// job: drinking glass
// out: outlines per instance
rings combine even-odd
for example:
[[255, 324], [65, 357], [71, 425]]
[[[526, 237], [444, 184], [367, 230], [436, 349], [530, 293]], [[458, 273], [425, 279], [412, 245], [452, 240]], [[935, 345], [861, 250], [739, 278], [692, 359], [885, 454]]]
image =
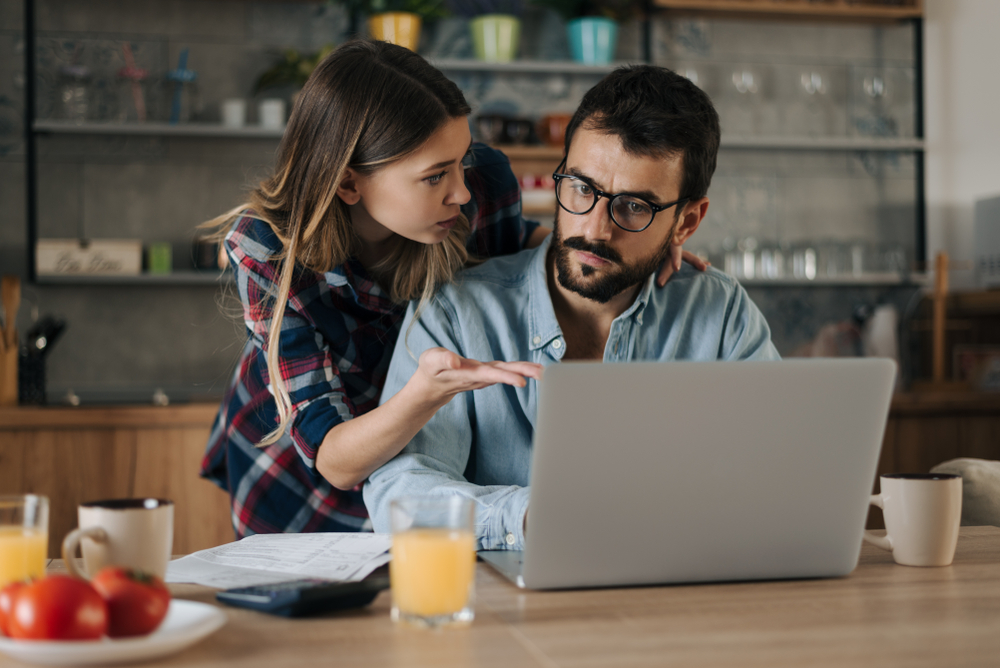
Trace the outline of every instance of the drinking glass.
[[35, 495], [17, 495], [15, 496], [0, 496], [0, 588], [12, 582], [44, 577], [47, 554], [49, 505], [47, 497]]
[[391, 552], [390, 575], [393, 603], [392, 620], [428, 627], [470, 623], [473, 619], [475, 555], [474, 506], [470, 499], [457, 496], [407, 497], [393, 501], [390, 506], [390, 525], [393, 536]]

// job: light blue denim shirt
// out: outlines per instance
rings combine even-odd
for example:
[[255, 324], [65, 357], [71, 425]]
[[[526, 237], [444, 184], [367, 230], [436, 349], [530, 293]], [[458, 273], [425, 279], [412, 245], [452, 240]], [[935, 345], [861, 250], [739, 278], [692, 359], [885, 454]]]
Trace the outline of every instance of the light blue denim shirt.
[[[389, 531], [389, 504], [392, 499], [413, 494], [460, 494], [476, 502], [476, 531], [481, 549], [522, 549], [538, 391], [537, 381], [529, 380], [525, 388], [499, 385], [458, 395], [442, 408], [398, 455], [371, 475], [364, 488], [364, 499], [377, 532]], [[554, 312], [546, 280], [547, 241], [535, 249], [497, 258], [462, 273], [453, 284], [442, 287], [411, 328], [415, 305], [410, 305], [390, 366], [381, 399], [383, 403], [401, 389], [416, 370], [419, 354], [438, 345], [475, 360], [529, 361], [547, 365], [558, 363], [565, 353], [565, 340]], [[662, 288], [657, 288], [651, 275], [630, 307], [613, 321], [602, 361], [606, 362], [693, 360], [779, 359], [765, 319], [736, 280], [711, 268], [702, 273], [686, 265]]]

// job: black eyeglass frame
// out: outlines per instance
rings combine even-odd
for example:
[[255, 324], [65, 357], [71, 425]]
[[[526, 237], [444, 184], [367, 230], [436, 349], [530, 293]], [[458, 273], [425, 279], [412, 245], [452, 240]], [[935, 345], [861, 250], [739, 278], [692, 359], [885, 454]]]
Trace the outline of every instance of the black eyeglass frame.
[[[641, 197], [628, 193], [611, 194], [598, 189], [591, 183], [583, 178], [572, 175], [561, 173], [557, 171], [565, 166], [565, 158], [556, 169], [558, 170], [551, 175], [556, 184], [556, 194], [557, 202], [562, 209], [573, 215], [587, 215], [592, 211], [602, 197], [608, 200], [608, 210], [609, 216], [616, 226], [625, 231], [638, 233], [643, 231], [651, 225], [659, 212], [690, 200], [690, 197], [685, 197], [663, 205], [657, 205]], [[633, 229], [625, 227], [616, 220], [613, 210], [613, 201], [620, 197], [630, 197], [640, 201], [650, 207], [652, 214], [649, 221], [643, 228]], [[568, 209], [561, 201], [558, 196], [559, 182], [565, 178], [575, 179], [587, 184], [596, 195], [590, 208], [582, 212], [575, 212]]]

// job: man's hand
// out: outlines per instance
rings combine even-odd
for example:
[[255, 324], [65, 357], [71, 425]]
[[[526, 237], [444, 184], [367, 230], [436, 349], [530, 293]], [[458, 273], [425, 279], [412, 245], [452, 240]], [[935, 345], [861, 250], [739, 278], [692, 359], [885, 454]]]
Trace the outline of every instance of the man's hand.
[[658, 273], [656, 282], [659, 288], [665, 286], [667, 282], [673, 273], [680, 270], [682, 261], [687, 262], [700, 271], [705, 271], [710, 263], [687, 251], [683, 251], [682, 245], [671, 244], [669, 256], [662, 264]]

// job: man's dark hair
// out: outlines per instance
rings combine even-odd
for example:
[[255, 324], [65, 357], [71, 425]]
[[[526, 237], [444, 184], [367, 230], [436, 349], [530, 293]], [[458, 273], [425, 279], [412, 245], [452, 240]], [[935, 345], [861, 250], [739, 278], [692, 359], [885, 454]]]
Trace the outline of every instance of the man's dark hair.
[[666, 68], [650, 65], [632, 65], [616, 69], [587, 92], [569, 124], [565, 136], [565, 148], [567, 155], [574, 133], [580, 126], [618, 136], [627, 152], [631, 154], [661, 158], [681, 154], [683, 162], [683, 178], [679, 196], [697, 199], [706, 196], [716, 165], [720, 136], [718, 115], [709, 97], [689, 80]]

